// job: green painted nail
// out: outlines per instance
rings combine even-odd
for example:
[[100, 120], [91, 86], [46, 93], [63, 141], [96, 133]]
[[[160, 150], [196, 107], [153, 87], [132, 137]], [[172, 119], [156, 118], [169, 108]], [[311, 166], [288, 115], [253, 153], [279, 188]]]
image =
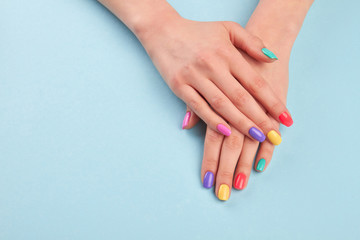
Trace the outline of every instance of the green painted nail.
[[270, 50], [266, 48], [262, 48], [262, 52], [268, 57], [271, 59], [275, 59], [278, 60], [277, 56], [271, 51]]
[[261, 172], [264, 170], [266, 162], [265, 159], [261, 158], [263, 159], [260, 159], [256, 167], [257, 172], [258, 171], [262, 171]]

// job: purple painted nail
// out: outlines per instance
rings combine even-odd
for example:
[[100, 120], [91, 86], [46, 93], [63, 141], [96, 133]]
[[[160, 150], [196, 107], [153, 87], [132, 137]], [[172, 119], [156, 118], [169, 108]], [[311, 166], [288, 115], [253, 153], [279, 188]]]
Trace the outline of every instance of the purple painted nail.
[[231, 130], [226, 127], [226, 126], [222, 124], [218, 124], [217, 126], [217, 130], [221, 133], [226, 136], [230, 136], [231, 132]]
[[263, 142], [265, 139], [266, 138], [264, 134], [258, 129], [254, 127], [252, 127], [251, 129], [250, 127], [249, 133], [254, 139], [260, 142]]
[[214, 174], [211, 172], [209, 171], [205, 173], [203, 181], [203, 187], [206, 188], [211, 188], [213, 184], [214, 178]]

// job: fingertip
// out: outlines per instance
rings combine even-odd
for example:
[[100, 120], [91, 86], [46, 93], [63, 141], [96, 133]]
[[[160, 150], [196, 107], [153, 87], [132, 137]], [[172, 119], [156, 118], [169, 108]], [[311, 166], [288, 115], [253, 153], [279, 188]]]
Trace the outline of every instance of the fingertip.
[[216, 128], [219, 132], [225, 136], [230, 136], [231, 134], [231, 129], [229, 125], [227, 124], [218, 124], [216, 127]]
[[187, 111], [184, 117], [182, 124], [182, 129], [188, 129], [189, 122], [192, 114], [191, 115], [191, 111]]
[[274, 61], [278, 60], [278, 57], [271, 51], [267, 48], [265, 47], [264, 46], [261, 50], [264, 55], [270, 60]]
[[255, 171], [259, 172], [263, 172], [265, 170], [266, 164], [266, 160], [264, 158], [260, 158], [257, 162], [256, 160], [255, 167]]

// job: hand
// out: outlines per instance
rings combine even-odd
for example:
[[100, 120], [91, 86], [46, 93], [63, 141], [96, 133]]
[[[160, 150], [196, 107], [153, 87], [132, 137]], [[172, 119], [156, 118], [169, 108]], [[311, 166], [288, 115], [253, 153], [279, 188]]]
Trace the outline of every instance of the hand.
[[260, 39], [250, 34], [235, 22], [197, 22], [184, 19], [164, 0], [99, 0], [131, 29], [141, 42], [161, 74], [174, 93], [183, 100], [207, 123], [210, 128], [227, 136], [232, 133], [228, 122], [232, 124], [238, 131], [251, 138], [261, 142], [266, 138], [263, 132], [275, 138], [275, 144], [281, 143], [281, 138], [269, 118], [257, 103], [257, 101], [275, 118], [287, 126], [292, 124], [291, 116], [285, 106], [272, 90], [264, 79], [251, 67], [237, 49], [241, 49], [249, 55], [259, 61], [272, 62], [277, 58], [271, 51], [267, 49]]
[[[258, 151], [255, 162], [255, 170], [261, 172], [265, 170], [271, 160], [274, 149], [274, 146], [268, 142], [263, 142], [258, 149], [259, 143], [252, 140], [240, 133], [234, 131], [230, 137], [226, 138], [208, 128], [205, 140], [203, 163], [201, 173], [204, 187], [211, 188], [216, 175], [216, 183], [215, 190], [216, 194], [220, 200], [227, 200], [230, 195], [230, 190], [232, 185], [237, 189], [244, 189], [247, 185], [255, 155], [257, 150]], [[267, 40], [267, 42], [272, 48], [277, 49], [281, 60], [271, 65], [261, 63], [247, 57], [247, 61], [261, 74], [268, 80], [272, 88], [279, 96], [285, 104], [288, 85], [288, 65], [291, 49], [307, 12], [311, 5], [312, 0], [298, 1], [275, 1], [262, 0], [253, 14], [247, 26], [247, 30]], [[189, 108], [183, 123], [183, 127], [191, 129], [199, 119]], [[279, 125], [273, 118], [273, 123]], [[277, 18], [274, 18], [274, 13]]]
[[[258, 149], [258, 151], [255, 162], [255, 170], [261, 172], [265, 170], [271, 159], [274, 149], [274, 145], [267, 141], [262, 142], [259, 149], [259, 142], [254, 141], [241, 133], [235, 129], [229, 137], [225, 137], [208, 127], [207, 127], [204, 146], [204, 153], [201, 171], [201, 177], [204, 188], [211, 188], [215, 182], [215, 193], [220, 200], [229, 200], [231, 190], [231, 186], [239, 190], [244, 189], [247, 185], [253, 164], [254, 158]], [[264, 75], [276, 93], [280, 96], [282, 101], [286, 102], [286, 97], [288, 82], [287, 72], [288, 74], [287, 64], [279, 62], [271, 65], [262, 64], [258, 62], [248, 59], [252, 66], [256, 68], [258, 72]], [[199, 119], [194, 113], [189, 120], [189, 128], [193, 127]], [[269, 115], [278, 131], [279, 124]], [[188, 108], [190, 114], [193, 112]], [[276, 77], [281, 75], [281, 78]]]
[[176, 95], [187, 103], [190, 108], [213, 130], [227, 136], [231, 134], [229, 123], [239, 132], [250, 138], [261, 142], [265, 140], [264, 131], [273, 143], [278, 145], [281, 141], [280, 134], [269, 117], [259, 105], [258, 101], [264, 107], [273, 118], [282, 120], [288, 127], [293, 123], [285, 106], [264, 79], [254, 69], [239, 52], [237, 48], [240, 48], [250, 56], [262, 62], [273, 62], [274, 60], [263, 54], [264, 45], [260, 39], [247, 33], [241, 26], [233, 22], [196, 22], [177, 17], [154, 32], [139, 35], [141, 40], [149, 55], [167, 83]]

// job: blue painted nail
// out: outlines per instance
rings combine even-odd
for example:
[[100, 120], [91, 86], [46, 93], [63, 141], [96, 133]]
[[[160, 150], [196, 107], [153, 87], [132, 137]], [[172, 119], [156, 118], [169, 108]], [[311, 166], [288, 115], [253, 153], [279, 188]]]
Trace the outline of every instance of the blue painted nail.
[[266, 138], [264, 134], [258, 129], [254, 127], [252, 127], [251, 129], [250, 127], [249, 133], [254, 139], [260, 142], [263, 142], [265, 139]]
[[262, 172], [264, 170], [266, 162], [265, 159], [261, 158], [263, 159], [260, 159], [256, 167], [256, 170]]
[[268, 57], [271, 59], [275, 59], [278, 60], [277, 56], [271, 51], [270, 50], [266, 48], [262, 48], [262, 52]]
[[203, 186], [206, 188], [211, 188], [213, 184], [214, 180], [214, 174], [211, 172], [209, 171], [205, 173], [203, 182]]

